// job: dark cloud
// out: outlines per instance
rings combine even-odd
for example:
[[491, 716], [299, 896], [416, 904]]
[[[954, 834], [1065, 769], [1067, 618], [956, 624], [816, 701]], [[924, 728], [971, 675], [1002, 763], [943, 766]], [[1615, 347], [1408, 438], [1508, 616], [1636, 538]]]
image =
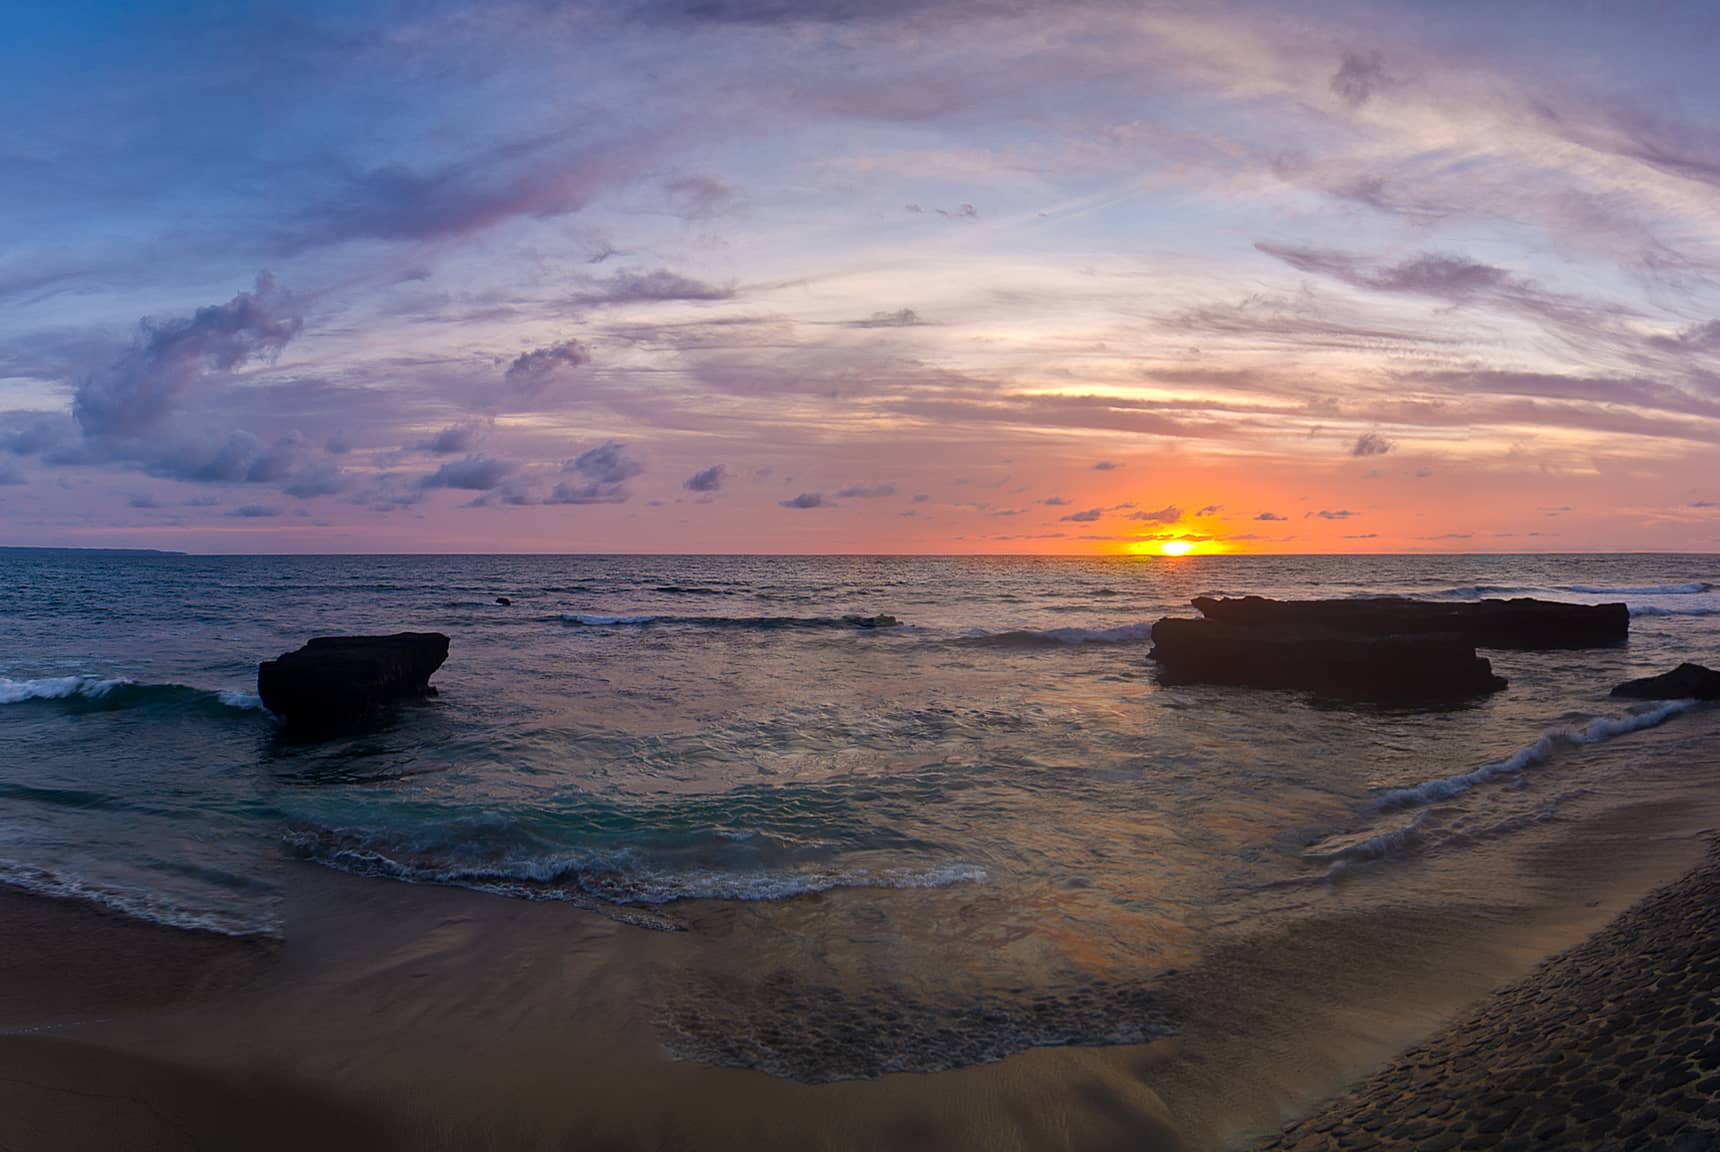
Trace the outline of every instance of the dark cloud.
[[0, 450], [18, 455], [36, 455], [46, 453], [69, 443], [76, 439], [77, 427], [66, 414], [31, 410], [14, 410], [0, 413]]
[[1195, 514], [1198, 518], [1217, 514], [1223, 510], [1223, 506], [1217, 505], [1207, 505], [1198, 510]]
[[678, 301], [718, 301], [732, 298], [736, 291], [733, 285], [715, 285], [660, 268], [652, 271], [631, 270], [620, 272], [601, 283], [600, 289], [579, 298], [582, 302], [590, 304], [617, 304]]
[[916, 494], [912, 497], [912, 502], [917, 504], [929, 502], [930, 498], [929, 494], [922, 493]]
[[541, 394], [557, 378], [589, 363], [591, 358], [587, 346], [575, 339], [570, 339], [521, 354], [509, 366], [504, 375], [505, 387], [514, 397], [533, 398]]
[[230, 517], [250, 519], [263, 518], [272, 518], [281, 515], [282, 509], [276, 506], [252, 503], [239, 506], [225, 514]]
[[1255, 521], [1270, 522], [1284, 522], [1288, 520], [1288, 517], [1268, 511], [1259, 513], [1253, 518]]
[[724, 183], [712, 177], [695, 175], [666, 182], [663, 187], [673, 213], [687, 220], [706, 220], [728, 209], [735, 199], [733, 191]]
[[562, 471], [571, 478], [557, 483], [548, 499], [549, 503], [582, 505], [623, 503], [629, 499], [631, 494], [626, 485], [627, 481], [643, 472], [643, 465], [627, 454], [624, 443], [609, 441], [565, 463]]
[[494, 489], [515, 470], [512, 462], [486, 456], [472, 455], [459, 460], [448, 462], [420, 481], [420, 486], [427, 489], [440, 488], [480, 491]]
[[15, 486], [27, 484], [27, 480], [14, 462], [10, 461], [2, 461], [0, 465], [0, 486]]
[[842, 488], [835, 494], [839, 498], [860, 498], [867, 499], [892, 497], [896, 491], [895, 486], [889, 482], [870, 486], [864, 485], [853, 485]]
[[1042, 502], [1044, 505], [1053, 507], [1066, 506], [1071, 502], [1069, 500], [1060, 496], [1054, 496], [1046, 498]]
[[866, 329], [911, 327], [920, 325], [924, 323], [912, 308], [902, 308], [892, 312], [881, 311], [875, 312], [867, 319], [849, 322], [850, 327]]
[[1315, 517], [1331, 521], [1342, 520], [1354, 517], [1359, 514], [1349, 510], [1320, 510], [1315, 512], [1305, 513], [1304, 519]]
[[1351, 447], [1350, 454], [1356, 457], [1368, 457], [1387, 454], [1395, 447], [1394, 442], [1374, 432], [1368, 432], [1358, 437]]
[[725, 467], [721, 464], [714, 464], [689, 476], [683, 483], [683, 487], [689, 491], [703, 493], [715, 492], [721, 489], [725, 474]]
[[581, 151], [569, 149], [549, 137], [499, 145], [483, 153], [432, 169], [415, 169], [399, 163], [344, 174], [338, 188], [302, 214], [283, 241], [292, 250], [356, 240], [427, 241], [466, 236], [517, 218], [549, 219], [579, 211], [602, 189], [632, 177], [647, 146], [643, 140], [621, 147], [598, 147]]
[[153, 494], [145, 493], [138, 493], [130, 496], [127, 503], [130, 508], [143, 510], [160, 508], [159, 502]]
[[347, 486], [347, 478], [339, 467], [328, 461], [319, 461], [295, 473], [282, 486], [282, 491], [287, 495], [302, 499], [306, 499], [338, 493]]
[[301, 331], [304, 317], [296, 301], [265, 271], [258, 274], [253, 291], [238, 293], [230, 302], [198, 309], [190, 318], [162, 321], [143, 320], [139, 339], [110, 367], [79, 382], [74, 395], [73, 416], [87, 436], [125, 438], [153, 431], [199, 381], [214, 371], [231, 371], [254, 359], [274, 356]]
[[1321, 249], [1295, 247], [1259, 242], [1254, 247], [1300, 271], [1327, 275], [1355, 287], [1384, 292], [1427, 295], [1456, 301], [1512, 284], [1512, 278], [1506, 270], [1460, 257], [1440, 254], [1423, 254], [1397, 264], [1378, 268], [1370, 267], [1364, 259], [1349, 254]]
[[1104, 471], [1108, 471], [1120, 469], [1124, 467], [1121, 463], [1105, 460], [1101, 460], [1092, 465], [1092, 470]]
[[448, 426], [417, 445], [420, 449], [441, 455], [470, 452], [481, 438], [484, 431], [484, 425], [473, 423]]
[[1384, 71], [1382, 55], [1377, 51], [1361, 52], [1347, 51], [1343, 54], [1340, 66], [1329, 80], [1331, 90], [1344, 101], [1355, 108], [1365, 103], [1381, 88], [1390, 82]]
[[1129, 514], [1125, 519], [1140, 521], [1169, 524], [1181, 520], [1183, 510], [1173, 505], [1154, 511], [1137, 511]]
[[831, 506], [820, 492], [803, 492], [793, 498], [779, 501], [781, 507], [798, 510], [822, 508]]
[[1064, 515], [1059, 519], [1063, 522], [1090, 523], [1098, 521], [1104, 514], [1106, 510], [1102, 508], [1091, 508], [1082, 511]]

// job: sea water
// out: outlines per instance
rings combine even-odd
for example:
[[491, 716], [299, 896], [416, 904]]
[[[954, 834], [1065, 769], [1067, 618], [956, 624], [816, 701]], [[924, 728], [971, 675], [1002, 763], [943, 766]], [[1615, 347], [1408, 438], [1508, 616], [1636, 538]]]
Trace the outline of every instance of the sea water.
[[[1317, 901], [1323, 885], [1465, 851], [1556, 817], [1597, 747], [1693, 721], [1682, 704], [1633, 706], [1606, 694], [1617, 681], [1720, 655], [1720, 558], [1691, 556], [1052, 558], [414, 556], [232, 557], [45, 552], [0, 555], [0, 881], [189, 929], [239, 934], [290, 933], [280, 907], [297, 868], [330, 867], [386, 884], [455, 884], [510, 899], [567, 901], [649, 929], [687, 929], [710, 902], [797, 903], [800, 931], [846, 931], [858, 965], [886, 975], [898, 963], [974, 974], [984, 993], [937, 1009], [971, 1039], [1000, 1020], [986, 1059], [1031, 1042], [1134, 1040], [1152, 1033], [1148, 1008], [1120, 1021], [1115, 999], [1061, 1000], [1045, 1029], [1024, 1028], [1051, 985], [1134, 995], [1141, 972], [1186, 961], [1207, 927]], [[1297, 693], [1157, 685], [1148, 657], [1151, 623], [1203, 594], [1344, 597], [1391, 593], [1446, 600], [1515, 595], [1631, 605], [1629, 644], [1571, 653], [1488, 652], [1508, 691], [1440, 710], [1334, 706]], [[407, 705], [365, 733], [315, 743], [291, 740], [255, 696], [255, 664], [322, 634], [438, 630], [453, 639], [434, 699]], [[874, 949], [852, 944], [854, 908], [889, 909]], [[889, 1067], [932, 1066], [908, 1053]], [[820, 929], [818, 908], [843, 915]]]

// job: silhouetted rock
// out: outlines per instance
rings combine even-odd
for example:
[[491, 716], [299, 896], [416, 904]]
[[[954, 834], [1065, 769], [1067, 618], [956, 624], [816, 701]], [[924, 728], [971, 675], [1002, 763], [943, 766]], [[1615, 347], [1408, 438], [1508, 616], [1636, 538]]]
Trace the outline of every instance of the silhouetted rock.
[[513, 603], [510, 598], [503, 596], [499, 596], [494, 599], [496, 604], [504, 606], [509, 606]]
[[1300, 631], [1313, 629], [1358, 636], [1395, 636], [1448, 634], [1480, 647], [1520, 649], [1561, 649], [1603, 646], [1627, 639], [1630, 619], [1627, 604], [1578, 605], [1524, 598], [1473, 602], [1428, 602], [1395, 597], [1376, 597], [1333, 600], [1279, 601], [1251, 596], [1231, 599], [1196, 598], [1193, 605], [1211, 621], [1244, 628]]
[[1461, 699], [1501, 690], [1507, 685], [1465, 639], [1449, 634], [1362, 636], [1313, 627], [1243, 627], [1213, 620], [1165, 618], [1154, 625], [1152, 658], [1161, 664], [1160, 681], [1171, 685], [1197, 683], [1307, 690], [1335, 698], [1381, 701], [1427, 701]]
[[1619, 685], [1612, 690], [1612, 696], [1642, 699], [1689, 699], [1720, 700], [1720, 672], [1686, 661], [1670, 672], [1652, 677], [1637, 679]]
[[450, 639], [444, 634], [408, 632], [385, 636], [340, 636], [312, 638], [304, 647], [258, 666], [258, 692], [266, 707], [298, 729], [326, 730], [354, 726], [386, 704], [432, 694], [428, 680], [447, 658]]

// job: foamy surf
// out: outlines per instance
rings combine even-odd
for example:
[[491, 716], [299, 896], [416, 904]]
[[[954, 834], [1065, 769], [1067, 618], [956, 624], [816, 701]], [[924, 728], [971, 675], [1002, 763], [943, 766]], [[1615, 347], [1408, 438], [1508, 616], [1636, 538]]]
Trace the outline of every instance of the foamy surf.
[[272, 911], [256, 910], [248, 914], [202, 910], [184, 907], [159, 894], [101, 885], [52, 869], [0, 859], [0, 884], [42, 896], [94, 905], [131, 918], [181, 930], [211, 933], [241, 938], [280, 936], [280, 922]]
[[89, 676], [73, 676], [18, 680], [0, 677], [0, 704], [19, 703], [30, 700], [58, 700], [81, 696], [90, 699], [99, 699], [107, 696], [116, 688], [133, 684], [131, 680], [120, 678], [100, 678]]
[[991, 632], [976, 632], [957, 638], [957, 643], [986, 646], [1023, 648], [1141, 643], [1151, 640], [1153, 622], [1139, 622], [1106, 628], [1063, 627], [1044, 629], [1014, 629]]
[[1378, 810], [1385, 810], [1413, 807], [1452, 799], [1496, 777], [1519, 773], [1525, 768], [1543, 763], [1561, 749], [1599, 743], [1624, 734], [1659, 725], [1669, 718], [1694, 708], [1698, 702], [1693, 700], [1674, 700], [1618, 716], [1599, 717], [1580, 725], [1572, 724], [1555, 726], [1505, 759], [1484, 765], [1464, 774], [1430, 780], [1411, 787], [1388, 789], [1377, 794], [1373, 802]]

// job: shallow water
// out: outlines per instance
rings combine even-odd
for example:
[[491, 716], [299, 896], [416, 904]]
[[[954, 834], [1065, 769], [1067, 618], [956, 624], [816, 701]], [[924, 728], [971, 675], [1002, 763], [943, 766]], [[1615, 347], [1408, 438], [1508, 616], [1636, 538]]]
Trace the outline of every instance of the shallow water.
[[[700, 970], [666, 998], [665, 1035], [678, 1053], [815, 1079], [986, 1060], [1038, 1043], [1138, 1041], [1170, 1028], [1152, 997], [1153, 975], [1188, 964], [1214, 929], [1318, 906], [1340, 882], [1351, 900], [1389, 891], [1384, 870], [1479, 853], [1549, 823], [1591, 784], [1599, 750], [1707, 721], [1665, 707], [1628, 708], [1605, 693], [1621, 679], [1720, 654], [1720, 559], [1670, 556], [1599, 557], [1043, 559], [501, 557], [216, 558], [56, 553], [0, 560], [0, 879], [179, 925], [239, 933], [283, 931], [280, 897], [303, 860], [388, 882], [458, 883], [509, 898], [568, 900], [651, 928], [759, 931], [742, 971]], [[1633, 605], [1631, 643], [1591, 652], [1488, 653], [1511, 689], [1466, 706], [1433, 712], [1326, 706], [1296, 694], [1156, 686], [1147, 659], [1149, 623], [1203, 593], [1344, 596], [1394, 592], [1455, 599], [1518, 594]], [[364, 736], [311, 745], [285, 741], [253, 696], [255, 663], [319, 633], [440, 629], [453, 638], [436, 697]], [[850, 1037], [812, 1050], [751, 1034], [746, 1005], [759, 996]], [[722, 912], [776, 907], [772, 931]]]

